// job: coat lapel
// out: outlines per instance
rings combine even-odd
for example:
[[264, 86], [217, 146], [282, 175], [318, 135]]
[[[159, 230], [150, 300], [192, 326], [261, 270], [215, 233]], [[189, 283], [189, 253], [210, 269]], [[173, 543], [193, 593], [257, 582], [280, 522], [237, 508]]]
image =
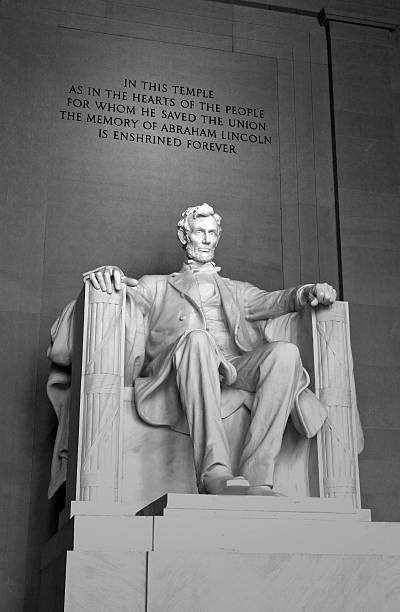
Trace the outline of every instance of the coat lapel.
[[218, 276], [216, 277], [221, 297], [222, 306], [225, 312], [229, 329], [232, 334], [237, 345], [244, 352], [254, 349], [254, 343], [251, 339], [248, 332], [246, 319], [244, 313], [244, 304], [242, 303], [240, 308], [236, 293], [231, 288], [226, 280]]
[[230, 331], [234, 337], [237, 335], [237, 327], [239, 323], [240, 319], [240, 311], [237, 305], [236, 301], [236, 297], [225, 280], [216, 273], [216, 280], [220, 294], [222, 306], [225, 313]]
[[171, 275], [168, 281], [171, 286], [175, 289], [181, 294], [188, 298], [200, 311], [201, 309], [201, 301], [197, 283], [192, 272], [188, 271], [183, 273], [176, 273]]

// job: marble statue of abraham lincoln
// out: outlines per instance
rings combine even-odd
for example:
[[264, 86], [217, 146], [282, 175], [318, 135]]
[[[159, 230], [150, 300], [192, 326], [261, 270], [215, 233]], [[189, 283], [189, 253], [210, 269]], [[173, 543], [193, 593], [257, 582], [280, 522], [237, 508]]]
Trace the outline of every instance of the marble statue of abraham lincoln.
[[[332, 304], [336, 298], [336, 291], [327, 283], [313, 283], [289, 289], [267, 292], [248, 283], [231, 280], [220, 276], [218, 267], [214, 263], [214, 252], [221, 235], [221, 217], [206, 203], [186, 209], [178, 223], [178, 237], [186, 252], [186, 259], [180, 271], [169, 275], [146, 275], [138, 281], [125, 276], [118, 266], [103, 266], [85, 274], [96, 289], [110, 293], [121, 289], [122, 283], [127, 284], [127, 300], [139, 308], [146, 321], [147, 332], [144, 365], [135, 383], [135, 401], [139, 416], [151, 425], [164, 425], [191, 435], [194, 462], [199, 492], [212, 494], [241, 493], [260, 495], [274, 495], [274, 466], [281, 447], [284, 432], [289, 415], [300, 433], [311, 438], [322, 426], [327, 414], [322, 404], [307, 389], [307, 401], [301, 401], [310, 380], [302, 365], [298, 349], [294, 344], [282, 341], [268, 342], [264, 333], [265, 323], [269, 319], [302, 309], [308, 302], [312, 307]], [[235, 410], [236, 406], [225, 407], [221, 399], [225, 389], [240, 389], [253, 393], [250, 423], [241, 453], [239, 474], [232, 474], [228, 442], [222, 420]]]

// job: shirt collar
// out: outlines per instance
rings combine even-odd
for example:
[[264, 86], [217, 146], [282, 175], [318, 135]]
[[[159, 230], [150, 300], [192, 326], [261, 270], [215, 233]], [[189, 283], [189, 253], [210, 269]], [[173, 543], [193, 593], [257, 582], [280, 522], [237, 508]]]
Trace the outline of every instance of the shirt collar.
[[183, 265], [180, 271], [180, 273], [188, 272], [192, 272], [193, 274], [200, 273], [212, 274], [217, 273], [222, 269], [217, 266], [213, 261], [205, 263], [206, 264], [201, 264], [193, 260], [188, 259]]

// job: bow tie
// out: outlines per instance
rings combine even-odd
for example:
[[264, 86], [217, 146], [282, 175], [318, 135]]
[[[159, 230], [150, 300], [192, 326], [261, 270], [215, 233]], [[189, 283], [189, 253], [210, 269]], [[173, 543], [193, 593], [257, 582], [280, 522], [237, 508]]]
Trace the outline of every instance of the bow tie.
[[185, 272], [190, 271], [195, 274], [198, 273], [204, 273], [209, 274], [218, 273], [221, 269], [220, 267], [216, 266], [214, 262], [209, 262], [202, 264], [197, 262], [193, 260], [189, 260], [184, 263], [181, 272]]

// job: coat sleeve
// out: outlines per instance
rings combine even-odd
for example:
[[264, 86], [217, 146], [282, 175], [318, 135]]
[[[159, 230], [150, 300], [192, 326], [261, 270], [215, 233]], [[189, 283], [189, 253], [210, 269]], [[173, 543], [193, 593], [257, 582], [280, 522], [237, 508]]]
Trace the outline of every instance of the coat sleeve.
[[305, 289], [313, 285], [303, 285], [293, 288], [269, 292], [260, 289], [250, 284], [246, 284], [244, 292], [244, 300], [245, 316], [248, 321], [259, 321], [274, 318], [292, 312], [298, 311], [302, 309], [307, 301], [304, 297]]
[[127, 287], [127, 301], [136, 306], [141, 312], [143, 316], [147, 316], [153, 304], [156, 290], [156, 285], [150, 275], [140, 277], [137, 287]]
[[148, 319], [147, 315], [151, 305], [151, 299], [141, 285], [136, 288], [131, 288], [127, 287], [126, 302], [125, 331], [125, 359], [124, 376], [125, 386], [132, 386], [137, 377], [139, 376], [143, 367], [145, 358], [145, 348], [148, 329]]

